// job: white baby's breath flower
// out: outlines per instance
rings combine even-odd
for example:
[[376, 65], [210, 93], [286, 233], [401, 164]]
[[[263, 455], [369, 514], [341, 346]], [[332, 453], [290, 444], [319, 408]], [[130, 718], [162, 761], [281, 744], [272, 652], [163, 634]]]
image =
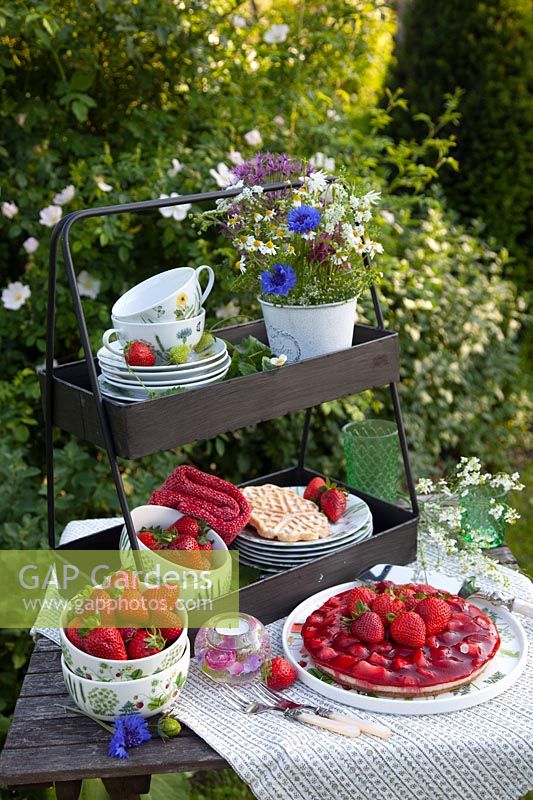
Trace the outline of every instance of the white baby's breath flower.
[[172, 167], [166, 171], [169, 177], [174, 177], [184, 168], [180, 161], [176, 158], [172, 158]]
[[15, 202], [4, 201], [1, 205], [1, 209], [2, 213], [6, 218], [11, 219], [19, 213], [19, 209]]
[[84, 270], [79, 273], [77, 280], [77, 284], [80, 296], [84, 296], [93, 299], [97, 299], [101, 286], [101, 281], [88, 273], [88, 272]]
[[70, 184], [54, 196], [53, 201], [56, 204], [61, 206], [71, 201], [75, 194], [75, 189], [74, 185]]
[[276, 44], [284, 42], [287, 38], [289, 30], [289, 26], [284, 23], [280, 24], [274, 24], [265, 32], [264, 37], [264, 41], [269, 44]]
[[245, 140], [248, 145], [257, 147], [261, 145], [263, 140], [261, 134], [258, 129], [254, 128], [243, 135]]
[[231, 18], [231, 22], [233, 26], [237, 29], [242, 29], [247, 27], [247, 20], [243, 15], [239, 14], [234, 14]]
[[273, 357], [270, 359], [270, 363], [275, 367], [280, 367], [284, 365], [287, 361], [287, 355], [283, 354], [279, 354], [281, 355]]
[[34, 237], [28, 237], [23, 243], [23, 247], [27, 254], [31, 254], [35, 252], [39, 245], [39, 241]]
[[216, 169], [213, 168], [209, 170], [211, 176], [214, 178], [217, 184], [221, 188], [226, 188], [231, 185], [235, 177], [233, 172], [223, 162], [219, 162]]
[[[177, 221], [182, 221], [186, 218], [187, 214], [191, 207], [191, 203], [187, 203], [179, 205], [171, 206], [159, 208], [159, 211], [164, 218], [171, 218]], [[173, 192], [169, 195], [165, 194], [161, 194], [160, 199], [176, 198], [181, 196], [177, 193]]]
[[99, 190], [107, 193], [113, 190], [113, 186], [105, 182], [103, 176], [96, 176], [94, 179], [96, 183]]
[[509, 506], [504, 513], [504, 518], [505, 522], [512, 525], [516, 523], [520, 519], [520, 515], [517, 510]]
[[61, 220], [62, 216], [62, 210], [61, 206], [57, 205], [50, 205], [42, 209], [41, 208], [39, 222], [44, 226], [49, 227], [53, 227]]
[[228, 157], [232, 164], [236, 166], [241, 165], [244, 161], [244, 160], [239, 150], [238, 151], [233, 150], [229, 152]]
[[435, 491], [435, 486], [432, 480], [425, 478], [421, 478], [418, 482], [416, 489], [417, 493], [422, 494], [429, 494]]
[[505, 507], [501, 504], [497, 503], [494, 499], [492, 499], [488, 513], [498, 521], [505, 512]]
[[20, 309], [31, 295], [30, 287], [18, 281], [7, 284], [9, 285], [2, 291], [2, 303], [7, 310], [16, 310]]
[[224, 319], [238, 316], [240, 313], [240, 306], [237, 304], [236, 299], [233, 298], [226, 304], [217, 309], [215, 313], [216, 318], [220, 319]]

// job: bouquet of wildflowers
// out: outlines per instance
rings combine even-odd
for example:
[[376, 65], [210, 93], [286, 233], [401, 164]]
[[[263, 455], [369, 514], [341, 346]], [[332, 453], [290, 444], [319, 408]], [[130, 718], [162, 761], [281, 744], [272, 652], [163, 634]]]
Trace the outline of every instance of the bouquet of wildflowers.
[[502, 519], [509, 524], [514, 524], [521, 518], [517, 511], [506, 502], [501, 500], [501, 496], [510, 491], [521, 491], [524, 487], [517, 472], [510, 475], [506, 473], [491, 474], [483, 471], [480, 460], [474, 457], [470, 458], [462, 457], [449, 481], [442, 479], [436, 482], [429, 479], [421, 479], [418, 484], [417, 492], [421, 501], [421, 514], [422, 522], [419, 540], [419, 559], [423, 567], [425, 562], [424, 545], [434, 546], [440, 556], [453, 555], [457, 557], [465, 574], [490, 577], [497, 580], [502, 579], [496, 562], [483, 554], [483, 547], [490, 543], [484, 542], [484, 531], [469, 531], [469, 535], [465, 536], [461, 498], [467, 497], [470, 491], [478, 487], [484, 487], [497, 496], [490, 499], [488, 513], [496, 520]]
[[[217, 201], [216, 209], [202, 215], [206, 224], [218, 221], [238, 252], [239, 281], [243, 288], [260, 294], [261, 299], [277, 304], [298, 305], [313, 305], [344, 301], [357, 297], [380, 277], [373, 263], [374, 255], [384, 252], [382, 246], [367, 235], [367, 228], [372, 216], [372, 208], [379, 201], [379, 193], [374, 191], [357, 194], [346, 180], [333, 181], [322, 171], [316, 171], [284, 155], [260, 154], [235, 169], [233, 186], [242, 186], [242, 192], [236, 197]], [[265, 194], [259, 183], [301, 179], [301, 186]]]

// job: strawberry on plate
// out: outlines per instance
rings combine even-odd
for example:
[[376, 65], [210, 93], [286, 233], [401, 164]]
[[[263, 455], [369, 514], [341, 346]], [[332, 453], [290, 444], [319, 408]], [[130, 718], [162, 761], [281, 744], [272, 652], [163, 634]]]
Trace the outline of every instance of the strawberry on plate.
[[127, 654], [125, 645], [119, 630], [116, 628], [106, 628], [96, 627], [90, 630], [84, 629], [82, 633], [84, 637], [84, 648], [86, 652], [98, 658], [116, 660], [127, 660]]
[[432, 596], [421, 600], [417, 605], [415, 609], [416, 613], [424, 620], [427, 635], [431, 636], [441, 632], [447, 625], [451, 617], [451, 609], [448, 603], [444, 599]]
[[335, 523], [341, 518], [345, 511], [347, 504], [347, 495], [345, 491], [337, 487], [333, 486], [320, 494], [320, 509], [326, 516], [329, 521]]
[[314, 501], [318, 504], [322, 493], [326, 488], [326, 481], [321, 477], [317, 476], [317, 477], [312, 478], [305, 489], [303, 497], [310, 500]]
[[405, 603], [401, 600], [388, 593], [384, 593], [379, 595], [375, 595], [374, 599], [371, 604], [371, 609], [373, 612], [378, 614], [384, 623], [392, 621], [390, 615], [396, 615], [406, 610]]
[[165, 641], [159, 632], [154, 629], [149, 630], [139, 630], [129, 642], [127, 645], [127, 654], [130, 659], [136, 659], [154, 655], [163, 650], [165, 645]]
[[370, 607], [376, 597], [376, 593], [372, 588], [365, 586], [359, 586], [349, 592], [347, 600], [347, 609], [350, 614], [355, 613], [358, 601]]
[[371, 611], [364, 611], [351, 623], [351, 629], [352, 633], [365, 643], [377, 643], [383, 641], [385, 634], [385, 629], [382, 621], [379, 615]]
[[424, 646], [426, 637], [426, 626], [421, 616], [414, 612], [410, 611], [399, 614], [392, 622], [390, 626], [390, 635], [393, 640], [399, 644], [416, 648]]
[[147, 367], [154, 366], [156, 362], [155, 351], [150, 343], [140, 340], [134, 340], [128, 342], [124, 348], [124, 357], [127, 364], [131, 366]]
[[275, 657], [264, 662], [261, 668], [261, 674], [264, 681], [269, 688], [274, 691], [284, 690], [293, 685], [297, 677], [297, 671], [292, 665], [283, 658], [279, 657]]

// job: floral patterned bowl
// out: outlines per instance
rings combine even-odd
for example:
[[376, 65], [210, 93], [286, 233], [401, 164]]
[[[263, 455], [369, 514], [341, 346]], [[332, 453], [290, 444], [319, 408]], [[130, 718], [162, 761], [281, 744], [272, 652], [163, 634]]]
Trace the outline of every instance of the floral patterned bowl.
[[177, 609], [176, 613], [181, 617], [183, 624], [183, 630], [179, 637], [161, 652], [140, 659], [118, 660], [98, 658], [82, 651], [70, 642], [65, 634], [63, 626], [60, 630], [60, 640], [63, 657], [67, 666], [73, 674], [84, 679], [104, 682], [137, 681], [152, 675], [158, 674], [172, 666], [183, 656], [188, 642], [187, 635], [188, 626], [186, 611]]
[[91, 680], [80, 677], [71, 672], [63, 657], [61, 661], [63, 675], [68, 692], [77, 706], [83, 711], [100, 720], [112, 721], [115, 716], [135, 713], [147, 718], [167, 710], [177, 698], [186, 681], [190, 660], [190, 645], [187, 638], [185, 651], [178, 661], [163, 671], [134, 681], [118, 681], [113, 683]]

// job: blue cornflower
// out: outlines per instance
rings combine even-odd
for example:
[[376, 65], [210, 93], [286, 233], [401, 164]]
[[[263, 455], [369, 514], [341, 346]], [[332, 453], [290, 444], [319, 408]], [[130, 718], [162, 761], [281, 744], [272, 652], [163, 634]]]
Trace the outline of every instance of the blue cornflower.
[[114, 734], [109, 746], [108, 756], [123, 758], [128, 758], [127, 749], [135, 747], [152, 738], [146, 720], [142, 717], [136, 714], [121, 716], [115, 717], [114, 724]]
[[263, 270], [260, 276], [262, 292], [266, 294], [276, 294], [280, 296], [286, 296], [296, 284], [296, 274], [290, 265], [282, 263], [277, 263], [272, 267], [271, 271]]
[[287, 225], [289, 230], [295, 232], [305, 234], [316, 229], [320, 223], [321, 219], [321, 213], [314, 207], [306, 205], [301, 205], [290, 210], [287, 216]]

